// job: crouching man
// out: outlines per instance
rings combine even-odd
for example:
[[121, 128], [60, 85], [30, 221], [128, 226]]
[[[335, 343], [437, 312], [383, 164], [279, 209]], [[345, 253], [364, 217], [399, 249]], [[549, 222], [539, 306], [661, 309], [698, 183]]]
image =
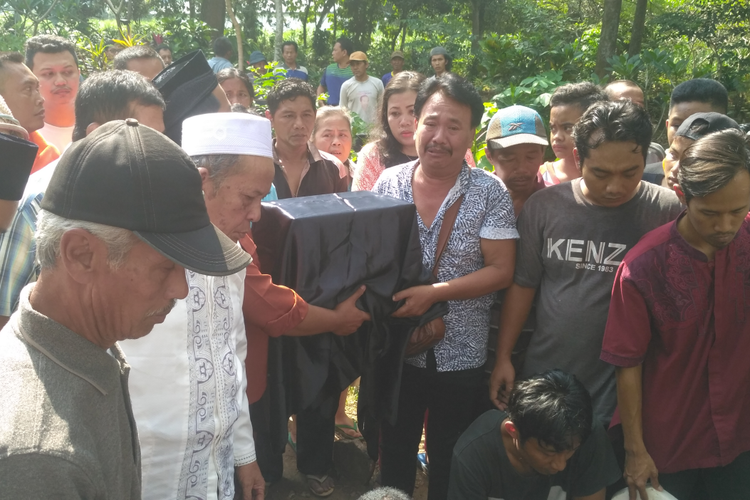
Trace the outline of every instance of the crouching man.
[[620, 472], [604, 427], [594, 422], [591, 398], [584, 386], [573, 376], [559, 370], [552, 370], [518, 383], [510, 394], [507, 411], [490, 410], [478, 418], [461, 436], [453, 451], [448, 500], [483, 500], [492, 499], [519, 500], [539, 500], [572, 498], [576, 500], [604, 500], [606, 487], [619, 479]]

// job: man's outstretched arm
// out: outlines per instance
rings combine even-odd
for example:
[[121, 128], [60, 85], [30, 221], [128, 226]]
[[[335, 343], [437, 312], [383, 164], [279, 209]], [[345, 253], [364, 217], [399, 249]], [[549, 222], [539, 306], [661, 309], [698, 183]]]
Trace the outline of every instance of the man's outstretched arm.
[[661, 490], [658, 481], [658, 471], [644, 444], [643, 437], [642, 414], [642, 364], [632, 367], [624, 368], [620, 367], [616, 368], [618, 406], [624, 435], [625, 459], [625, 468], [624, 475], [629, 491], [630, 500], [635, 500], [639, 492], [641, 500], [649, 500], [645, 490], [646, 484], [650, 480], [655, 489]]
[[515, 376], [515, 370], [512, 365], [511, 358], [513, 350], [531, 309], [537, 289], [520, 286], [514, 282], [507, 291], [504, 298], [499, 323], [495, 365], [490, 380], [490, 399], [497, 408], [506, 409], [508, 397], [513, 387]]

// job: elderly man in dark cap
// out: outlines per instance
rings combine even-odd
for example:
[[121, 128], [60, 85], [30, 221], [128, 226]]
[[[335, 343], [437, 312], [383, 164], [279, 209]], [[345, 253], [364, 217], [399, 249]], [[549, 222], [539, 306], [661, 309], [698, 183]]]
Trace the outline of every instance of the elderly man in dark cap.
[[231, 106], [223, 89], [218, 83], [216, 76], [209, 65], [202, 51], [197, 50], [177, 60], [166, 68], [153, 79], [153, 83], [161, 93], [167, 105], [164, 115], [165, 129], [165, 134], [177, 144], [181, 144], [183, 120], [196, 115], [217, 112], [231, 112]]
[[0, 411], [0, 498], [82, 498], [141, 499], [140, 447], [128, 391], [129, 367], [117, 342], [144, 336], [165, 319], [177, 300], [189, 294], [184, 269], [202, 274], [227, 275], [235, 273], [247, 266], [251, 258], [210, 222], [201, 190], [201, 176], [188, 156], [161, 134], [131, 119], [109, 122], [70, 147], [58, 165], [43, 200], [37, 230], [37, 256], [41, 266], [39, 280], [23, 289], [20, 307], [0, 333], [0, 375], [7, 385]]
[[[91, 75], [81, 86], [77, 95], [75, 108], [76, 122], [73, 134], [74, 142], [82, 139], [101, 125], [109, 121], [135, 118], [142, 124], [161, 132], [164, 128], [163, 121], [164, 102], [158, 91], [144, 77], [129, 71], [110, 70]], [[0, 235], [0, 329], [4, 326], [17, 307], [22, 288], [37, 279], [39, 271], [35, 261], [36, 245], [34, 237], [41, 201], [58, 164], [57, 159], [44, 168], [30, 176], [12, 223], [6, 234]]]

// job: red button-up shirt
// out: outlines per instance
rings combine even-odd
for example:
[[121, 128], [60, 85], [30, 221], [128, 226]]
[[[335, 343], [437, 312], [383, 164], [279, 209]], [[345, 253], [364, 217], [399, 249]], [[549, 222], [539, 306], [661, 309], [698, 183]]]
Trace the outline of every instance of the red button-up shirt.
[[273, 284], [270, 276], [260, 272], [255, 243], [249, 234], [239, 241], [243, 249], [253, 257], [253, 261], [246, 270], [243, 305], [243, 313], [247, 338], [247, 353], [245, 365], [247, 376], [247, 394], [249, 403], [254, 403], [261, 397], [266, 388], [268, 351], [268, 337], [277, 337], [297, 326], [306, 316], [309, 309], [308, 305], [295, 291], [283, 286]]
[[613, 291], [601, 357], [605, 361], [620, 367], [643, 365], [643, 400], [642, 417], [644, 442], [659, 471], [664, 473], [728, 465], [741, 453], [750, 449], [750, 290], [750, 215], [744, 222], [735, 238], [727, 247], [716, 252], [714, 262], [709, 262], [704, 254], [688, 244], [677, 230], [677, 220], [648, 233], [626, 256], [619, 268]]

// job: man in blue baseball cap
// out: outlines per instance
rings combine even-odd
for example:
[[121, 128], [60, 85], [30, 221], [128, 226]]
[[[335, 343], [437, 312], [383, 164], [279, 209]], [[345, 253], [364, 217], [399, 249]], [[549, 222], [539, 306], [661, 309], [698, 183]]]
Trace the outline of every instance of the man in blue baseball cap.
[[500, 110], [494, 115], [488, 127], [486, 139], [486, 156], [495, 168], [495, 173], [503, 182], [509, 191], [514, 205], [514, 210], [517, 217], [526, 200], [535, 192], [546, 187], [538, 169], [543, 162], [545, 149], [549, 145], [542, 119], [537, 112], [524, 106], [514, 105]]

